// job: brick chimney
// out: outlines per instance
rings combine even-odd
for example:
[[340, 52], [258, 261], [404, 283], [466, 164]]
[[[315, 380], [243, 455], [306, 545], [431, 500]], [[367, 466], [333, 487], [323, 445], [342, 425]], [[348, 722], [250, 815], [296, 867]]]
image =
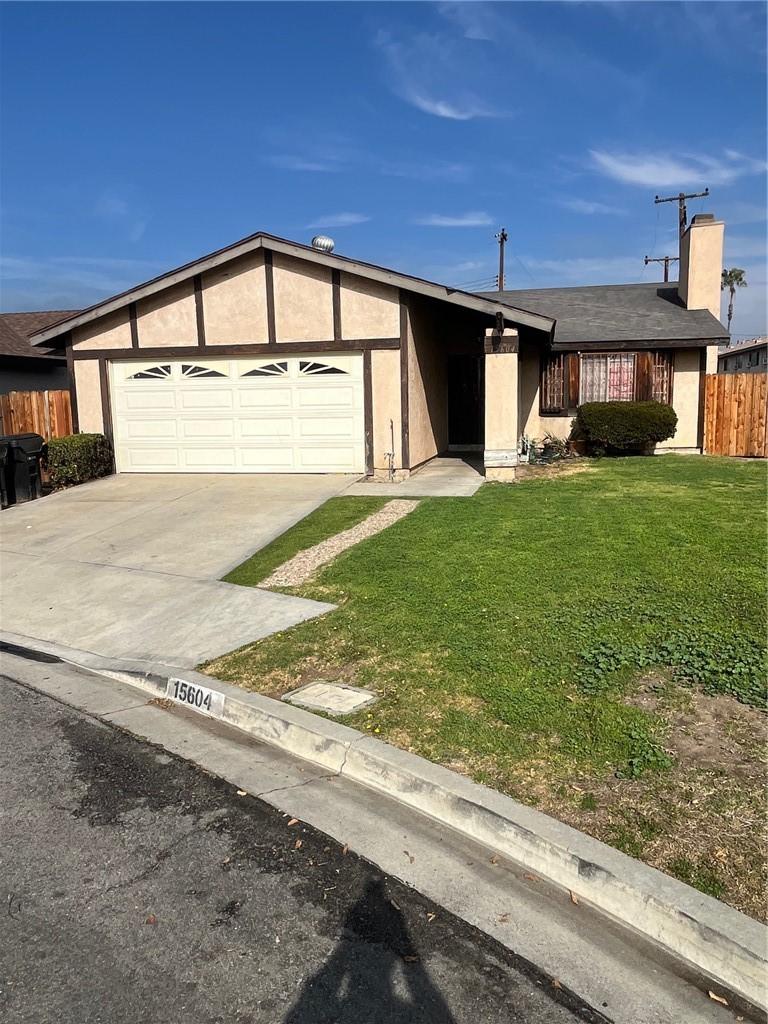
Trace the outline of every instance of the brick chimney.
[[678, 296], [687, 309], [708, 309], [719, 321], [721, 304], [721, 275], [723, 267], [724, 223], [716, 220], [713, 214], [696, 214], [680, 240], [680, 254]]

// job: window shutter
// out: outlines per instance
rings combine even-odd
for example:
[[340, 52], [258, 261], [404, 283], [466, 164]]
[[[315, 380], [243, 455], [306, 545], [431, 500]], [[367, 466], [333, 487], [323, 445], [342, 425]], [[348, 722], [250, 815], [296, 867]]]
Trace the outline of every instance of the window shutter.
[[635, 399], [638, 401], [647, 401], [652, 399], [653, 395], [653, 353], [646, 351], [636, 353], [635, 362]]
[[580, 358], [578, 353], [570, 353], [566, 356], [565, 379], [566, 377], [565, 409], [571, 409], [576, 408], [579, 404], [580, 362]]

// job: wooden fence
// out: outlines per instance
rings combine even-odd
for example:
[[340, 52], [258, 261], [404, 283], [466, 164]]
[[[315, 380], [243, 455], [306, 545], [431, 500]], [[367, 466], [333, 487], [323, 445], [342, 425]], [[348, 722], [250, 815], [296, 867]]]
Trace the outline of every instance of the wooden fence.
[[15, 434], [29, 432], [40, 434], [46, 440], [71, 434], [73, 429], [69, 390], [57, 390], [55, 391], [21, 392], [12, 392], [0, 396], [0, 433], [5, 434]]
[[722, 373], [707, 375], [705, 387], [705, 412], [704, 449], [707, 454], [746, 457], [768, 457], [768, 373]]

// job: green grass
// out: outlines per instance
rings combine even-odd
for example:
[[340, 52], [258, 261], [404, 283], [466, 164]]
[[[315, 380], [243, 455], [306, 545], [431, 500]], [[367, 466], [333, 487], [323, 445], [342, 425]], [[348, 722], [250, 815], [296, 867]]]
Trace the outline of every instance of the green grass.
[[275, 540], [225, 576], [224, 581], [245, 586], [256, 586], [279, 566], [301, 551], [353, 526], [385, 505], [389, 499], [374, 497], [337, 497], [329, 500]]
[[[426, 499], [404, 520], [343, 554], [297, 593], [339, 603], [338, 611], [234, 652], [206, 667], [220, 678], [267, 692], [280, 691], [321, 673], [374, 688], [382, 698], [372, 711], [346, 721], [572, 821], [637, 853], [659, 843], [635, 829], [630, 843], [623, 817], [608, 820], [616, 794], [636, 802], [657, 787], [662, 790], [676, 770], [663, 709], [644, 707], [630, 700], [643, 676], [662, 668], [675, 686], [728, 695], [750, 705], [759, 703], [765, 686], [765, 465], [711, 458], [667, 456], [599, 461], [583, 473], [506, 485], [485, 485], [473, 499]], [[254, 583], [301, 546], [296, 532], [312, 541], [351, 523], [344, 499], [334, 499], [283, 539], [227, 577], [232, 582]], [[663, 817], [671, 831], [691, 827], [670, 794]], [[588, 780], [572, 799], [566, 796], [575, 780]], [[644, 813], [657, 820], [654, 800]]]

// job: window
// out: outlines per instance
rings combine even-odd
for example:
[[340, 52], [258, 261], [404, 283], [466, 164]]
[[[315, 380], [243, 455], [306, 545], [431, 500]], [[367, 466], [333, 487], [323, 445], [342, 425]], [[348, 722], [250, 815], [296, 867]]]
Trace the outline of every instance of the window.
[[192, 364], [182, 364], [181, 370], [183, 378], [200, 378], [225, 377], [227, 374], [214, 369]]
[[581, 355], [580, 402], [630, 401], [634, 399], [635, 373], [635, 355], [631, 353]]
[[160, 365], [137, 371], [126, 379], [159, 379], [170, 377], [171, 373], [171, 365]]
[[312, 375], [339, 374], [344, 374], [347, 372], [335, 366], [311, 361], [300, 360], [299, 367], [300, 374]]
[[281, 361], [263, 365], [245, 372], [242, 376], [270, 377], [287, 375], [288, 371], [288, 365], [286, 361]]
[[759, 354], [757, 350], [754, 350], [748, 353], [748, 366], [758, 366], [758, 356]]
[[673, 353], [665, 350], [630, 353], [551, 353], [543, 359], [541, 367], [540, 392], [540, 413], [547, 415], [565, 415], [583, 402], [653, 400], [668, 404], [672, 403], [673, 371]]

